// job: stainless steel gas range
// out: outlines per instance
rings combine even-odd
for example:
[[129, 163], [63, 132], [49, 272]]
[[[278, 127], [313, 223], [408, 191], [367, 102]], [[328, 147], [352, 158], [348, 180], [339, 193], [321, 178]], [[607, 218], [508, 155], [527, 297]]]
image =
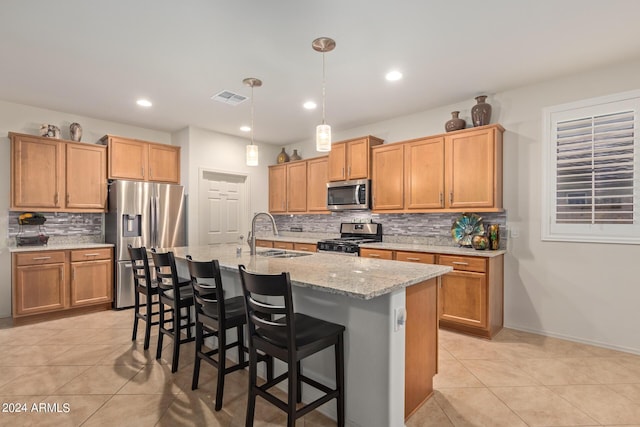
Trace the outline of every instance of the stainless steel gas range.
[[360, 250], [359, 245], [365, 243], [382, 242], [382, 225], [378, 223], [341, 223], [340, 230], [341, 238], [322, 240], [317, 243], [318, 252], [333, 253], [355, 256], [359, 256]]

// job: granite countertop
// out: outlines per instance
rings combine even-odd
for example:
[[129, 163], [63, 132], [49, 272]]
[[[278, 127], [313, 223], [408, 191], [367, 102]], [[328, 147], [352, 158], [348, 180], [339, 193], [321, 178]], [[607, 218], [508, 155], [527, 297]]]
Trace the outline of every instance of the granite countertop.
[[[307, 255], [293, 258], [276, 258], [257, 255], [251, 257], [247, 248], [243, 248], [241, 256], [236, 255], [236, 245], [226, 244], [222, 245], [178, 247], [172, 249], [177, 259], [185, 259], [188, 253], [195, 260], [206, 260], [217, 259], [222, 269], [236, 272], [239, 264], [244, 264], [248, 271], [263, 274], [278, 274], [285, 271], [289, 273], [293, 285], [313, 288], [318, 290], [367, 300], [437, 277], [452, 271], [452, 267], [436, 265], [411, 263], [356, 257], [334, 254], [303, 252]], [[258, 248], [258, 254], [269, 250]]]
[[104, 243], [65, 243], [63, 244], [49, 244], [45, 246], [16, 246], [8, 247], [10, 252], [31, 252], [36, 251], [59, 250], [69, 250], [76, 249], [95, 248], [114, 247], [114, 244]]
[[378, 242], [380, 243], [367, 243], [359, 245], [362, 248], [394, 250], [432, 253], [481, 257], [490, 258], [505, 254], [507, 250], [476, 250], [472, 248], [449, 246], [419, 244], [403, 243]]

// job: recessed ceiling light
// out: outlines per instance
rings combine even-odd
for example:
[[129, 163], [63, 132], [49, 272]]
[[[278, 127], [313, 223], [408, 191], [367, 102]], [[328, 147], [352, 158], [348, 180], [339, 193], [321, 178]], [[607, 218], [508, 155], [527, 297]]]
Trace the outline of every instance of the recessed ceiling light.
[[251, 127], [245, 125], [240, 127], [240, 130], [244, 132], [248, 132], [251, 131]]
[[315, 102], [311, 101], [308, 101], [303, 104], [303, 106], [304, 108], [310, 110], [314, 109], [318, 106], [317, 105]]
[[387, 73], [385, 77], [387, 81], [396, 81], [402, 79], [402, 73], [398, 71], [394, 70]]
[[138, 99], [136, 102], [137, 105], [144, 107], [151, 107], [152, 105], [151, 101], [150, 101], [146, 99]]

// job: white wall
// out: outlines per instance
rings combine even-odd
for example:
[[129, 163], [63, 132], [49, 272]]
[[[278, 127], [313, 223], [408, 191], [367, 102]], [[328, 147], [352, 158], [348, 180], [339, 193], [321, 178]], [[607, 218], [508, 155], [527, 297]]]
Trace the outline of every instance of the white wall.
[[[636, 60], [601, 69], [490, 95], [487, 101], [493, 106], [492, 123], [501, 123], [506, 130], [504, 137], [504, 201], [509, 227], [519, 229], [520, 237], [510, 238], [505, 263], [505, 326], [629, 351], [640, 354], [640, 308], [640, 245], [590, 244], [541, 241], [542, 153], [542, 108], [563, 103], [640, 88], [640, 61]], [[470, 110], [476, 101], [471, 99], [444, 107], [334, 133], [334, 142], [370, 134], [385, 139], [386, 143], [405, 140], [444, 132], [444, 122], [451, 118], [450, 111], [459, 110], [470, 127]], [[286, 146], [289, 153], [296, 147], [306, 158], [318, 156], [310, 139]]]
[[42, 123], [55, 124], [61, 128], [62, 138], [69, 139], [69, 125], [73, 122], [79, 122], [83, 128], [82, 142], [94, 143], [107, 133], [162, 143], [171, 143], [171, 135], [166, 132], [152, 130], [71, 114], [0, 101], [0, 317], [11, 317], [11, 267], [10, 256], [7, 249], [7, 245], [16, 243], [7, 238], [8, 224], [8, 216], [10, 193], [10, 146], [8, 132], [14, 132], [38, 135]]
[[240, 175], [247, 175], [250, 190], [248, 215], [254, 212], [268, 210], [268, 170], [267, 165], [274, 164], [280, 148], [255, 142], [259, 147], [259, 166], [255, 167], [247, 166], [245, 161], [247, 140], [245, 139], [193, 127], [189, 127], [173, 134], [174, 144], [182, 146], [182, 181], [186, 187], [188, 198], [188, 241], [192, 244], [198, 241], [198, 178], [199, 170], [204, 169]]

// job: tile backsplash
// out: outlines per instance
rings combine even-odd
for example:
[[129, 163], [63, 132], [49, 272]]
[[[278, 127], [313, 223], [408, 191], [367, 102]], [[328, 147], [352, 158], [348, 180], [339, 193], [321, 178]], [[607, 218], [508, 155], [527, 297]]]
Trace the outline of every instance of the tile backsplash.
[[[279, 232], [284, 235], [297, 235], [291, 228], [301, 228], [304, 235], [315, 235], [322, 238], [339, 235], [340, 223], [345, 222], [365, 222], [372, 221], [383, 224], [383, 238], [385, 242], [406, 243], [415, 243], [445, 246], [457, 246], [451, 236], [451, 225], [462, 214], [458, 213], [390, 214], [374, 214], [363, 211], [342, 211], [324, 215], [274, 215]], [[478, 213], [485, 225], [497, 223], [500, 227], [501, 248], [506, 248], [507, 233], [506, 228], [507, 215], [505, 211], [500, 213]], [[271, 233], [269, 221], [261, 221], [259, 229], [266, 237]]]
[[27, 225], [20, 226], [18, 223], [18, 218], [21, 212], [9, 212], [8, 219], [8, 237], [13, 241], [22, 228], [22, 233], [36, 233], [40, 230], [45, 234], [50, 236], [49, 243], [56, 243], [60, 244], [69, 243], [100, 243], [104, 241], [104, 233], [103, 229], [104, 217], [104, 213], [43, 213], [46, 219], [45, 224], [41, 226]]

